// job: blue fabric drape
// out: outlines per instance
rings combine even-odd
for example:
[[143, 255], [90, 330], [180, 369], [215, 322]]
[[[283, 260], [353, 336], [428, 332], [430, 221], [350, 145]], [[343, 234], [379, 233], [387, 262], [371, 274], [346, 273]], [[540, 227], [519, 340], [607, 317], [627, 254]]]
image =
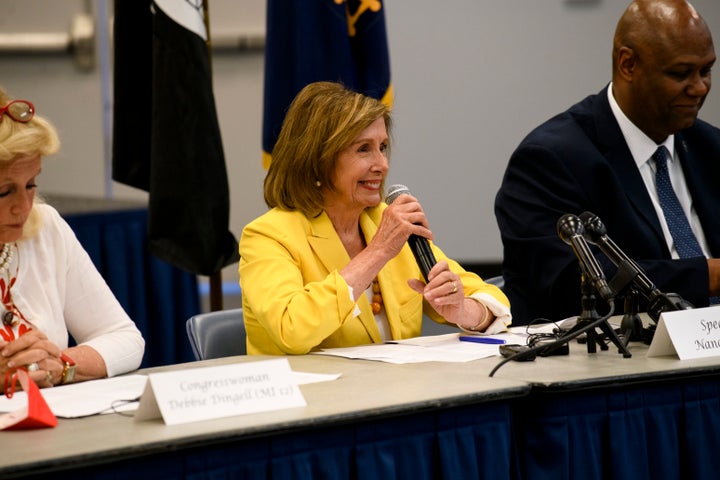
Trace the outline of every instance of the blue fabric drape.
[[500, 401], [363, 421], [357, 419], [335, 426], [284, 432], [276, 436], [262, 437], [237, 437], [205, 442], [205, 446], [192, 445], [170, 449], [147, 458], [127, 459], [108, 465], [96, 465], [71, 472], [65, 478], [63, 472], [53, 473], [54, 478], [122, 479], [136, 477], [140, 471], [143, 478], [209, 480], [222, 479], [280, 480], [297, 479], [327, 480], [438, 479], [478, 478], [499, 479], [510, 478], [511, 416], [509, 401]]
[[147, 209], [136, 209], [89, 213], [62, 214], [125, 310], [141, 331], [146, 341], [146, 350], [141, 367], [148, 367], [181, 363], [195, 360], [185, 330], [185, 320], [201, 311], [196, 275], [178, 269], [151, 255], [147, 248]]
[[453, 479], [466, 478], [483, 478], [497, 480], [515, 478], [517, 470], [514, 452], [514, 435], [512, 429], [512, 414], [505, 404], [485, 404], [471, 407], [461, 408], [446, 411], [439, 415], [437, 439], [438, 443], [440, 472], [437, 478]]
[[720, 384], [717, 379], [707, 378], [628, 387], [552, 394], [533, 394], [516, 402], [515, 413], [518, 462], [522, 467], [521, 478], [584, 479], [629, 479], [636, 480], [694, 478], [715, 478], [720, 467]]

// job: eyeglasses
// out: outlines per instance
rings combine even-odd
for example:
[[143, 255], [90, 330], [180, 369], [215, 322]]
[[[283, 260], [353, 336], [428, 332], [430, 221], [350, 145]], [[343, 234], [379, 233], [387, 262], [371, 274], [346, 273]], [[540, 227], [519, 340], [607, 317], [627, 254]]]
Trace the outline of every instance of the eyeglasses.
[[29, 122], [34, 117], [35, 109], [34, 105], [30, 101], [24, 100], [13, 100], [3, 107], [0, 107], [0, 122], [2, 119], [5, 112], [12, 119], [18, 122], [25, 123]]

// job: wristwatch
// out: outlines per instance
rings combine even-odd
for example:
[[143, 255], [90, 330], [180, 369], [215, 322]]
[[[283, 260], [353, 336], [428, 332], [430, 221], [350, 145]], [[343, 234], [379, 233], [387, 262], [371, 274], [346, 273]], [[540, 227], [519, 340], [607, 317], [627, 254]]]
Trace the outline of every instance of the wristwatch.
[[76, 369], [76, 364], [70, 357], [63, 353], [62, 353], [60, 357], [61, 360], [64, 364], [63, 370], [61, 375], [60, 384], [61, 385], [71, 382], [74, 378]]

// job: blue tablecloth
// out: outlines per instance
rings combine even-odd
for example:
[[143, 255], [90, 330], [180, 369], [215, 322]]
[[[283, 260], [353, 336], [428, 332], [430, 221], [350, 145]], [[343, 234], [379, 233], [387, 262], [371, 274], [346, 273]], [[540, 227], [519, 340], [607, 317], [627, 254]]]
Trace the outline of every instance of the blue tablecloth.
[[511, 411], [507, 400], [465, 406], [410, 413], [329, 426], [257, 436], [234, 436], [209, 442], [195, 442], [136, 458], [115, 461], [110, 464], [91, 465], [68, 472], [52, 472], [53, 479], [72, 478], [114, 479], [131, 477], [174, 479], [244, 479], [271, 480], [300, 479], [367, 480], [390, 479], [429, 480], [483, 479], [504, 480], [515, 478], [516, 467], [512, 463], [512, 446]]
[[556, 480], [583, 478], [590, 480], [617, 479], [640, 480], [717, 478], [720, 467], [720, 380], [717, 376], [694, 378], [688, 374], [688, 378], [641, 384], [549, 393], [533, 390], [530, 396], [514, 401], [518, 462], [522, 466], [520, 479], [546, 478]]

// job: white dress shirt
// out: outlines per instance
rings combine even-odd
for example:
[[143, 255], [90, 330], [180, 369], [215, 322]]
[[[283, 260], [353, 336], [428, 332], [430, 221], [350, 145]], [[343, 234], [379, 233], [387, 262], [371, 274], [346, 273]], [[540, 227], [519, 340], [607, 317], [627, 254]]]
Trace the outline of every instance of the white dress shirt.
[[[655, 185], [655, 177], [656, 167], [652, 157], [659, 146], [628, 119], [617, 103], [612, 93], [612, 82], [608, 91], [608, 99], [613, 113], [619, 125], [626, 142], [635, 161], [656, 212], [672, 258], [679, 258], [661, 206], [659, 200]], [[670, 179], [674, 190], [696, 237], [706, 257], [708, 257], [709, 248], [697, 214], [693, 208], [692, 199], [686, 183], [682, 168], [674, 147], [674, 135], [671, 135], [662, 143], [672, 155], [668, 158], [668, 167]]]

